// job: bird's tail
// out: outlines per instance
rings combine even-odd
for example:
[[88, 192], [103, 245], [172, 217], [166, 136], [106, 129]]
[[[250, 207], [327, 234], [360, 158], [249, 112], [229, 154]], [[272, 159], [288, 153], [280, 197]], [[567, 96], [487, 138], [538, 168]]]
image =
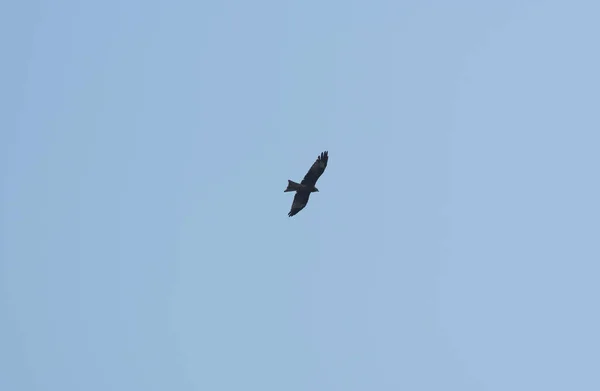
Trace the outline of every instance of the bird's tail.
[[298, 183], [288, 180], [288, 185], [286, 189], [284, 192], [296, 191], [297, 190], [303, 187], [302, 186], [302, 185]]

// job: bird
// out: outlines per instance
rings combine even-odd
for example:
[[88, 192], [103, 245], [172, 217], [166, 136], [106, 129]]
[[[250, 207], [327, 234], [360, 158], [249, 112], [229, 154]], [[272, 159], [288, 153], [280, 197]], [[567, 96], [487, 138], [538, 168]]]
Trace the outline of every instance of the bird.
[[303, 179], [301, 183], [297, 183], [288, 179], [288, 185], [284, 192], [290, 192], [295, 191], [296, 193], [294, 197], [292, 205], [288, 215], [290, 217], [294, 216], [304, 208], [308, 202], [311, 193], [320, 191], [315, 186], [317, 181], [326, 169], [328, 161], [328, 151], [323, 151], [317, 158]]

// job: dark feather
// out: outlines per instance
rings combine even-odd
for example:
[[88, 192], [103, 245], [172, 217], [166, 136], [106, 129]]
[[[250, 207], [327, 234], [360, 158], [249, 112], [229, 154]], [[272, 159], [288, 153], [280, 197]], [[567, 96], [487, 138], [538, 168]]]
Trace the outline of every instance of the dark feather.
[[328, 157], [328, 151], [326, 151], [321, 153], [321, 154], [313, 164], [310, 169], [305, 176], [301, 183], [303, 185], [315, 186], [316, 182], [323, 173], [327, 167]]
[[306, 205], [308, 202], [311, 193], [307, 191], [297, 191], [294, 197], [291, 209], [289, 213], [288, 212], [288, 216], [293, 216], [303, 209]]

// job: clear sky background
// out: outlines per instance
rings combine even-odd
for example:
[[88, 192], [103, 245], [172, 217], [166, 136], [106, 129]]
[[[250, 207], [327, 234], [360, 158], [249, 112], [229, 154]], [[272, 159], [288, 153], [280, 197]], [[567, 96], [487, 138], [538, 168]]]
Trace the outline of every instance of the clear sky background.
[[[600, 75], [600, 4], [596, 1], [245, 1], [4, 1], [0, 7], [0, 391], [204, 390], [477, 391], [600, 390], [600, 206]], [[284, 192], [288, 179], [300, 180], [321, 151], [330, 150], [329, 165], [307, 207], [292, 219], [287, 217], [293, 196]]]

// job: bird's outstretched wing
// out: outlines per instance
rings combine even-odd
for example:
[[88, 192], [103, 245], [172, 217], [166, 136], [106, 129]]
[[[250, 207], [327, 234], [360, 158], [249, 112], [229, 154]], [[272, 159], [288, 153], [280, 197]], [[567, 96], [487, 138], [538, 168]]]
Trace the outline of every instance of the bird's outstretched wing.
[[293, 201], [290, 212], [288, 214], [289, 217], [293, 216], [303, 209], [306, 205], [308, 202], [311, 193], [307, 191], [298, 191], [295, 195]]
[[307, 173], [301, 183], [301, 184], [305, 185], [314, 186], [319, 178], [324, 172], [328, 162], [328, 151], [325, 151], [320, 154]]

